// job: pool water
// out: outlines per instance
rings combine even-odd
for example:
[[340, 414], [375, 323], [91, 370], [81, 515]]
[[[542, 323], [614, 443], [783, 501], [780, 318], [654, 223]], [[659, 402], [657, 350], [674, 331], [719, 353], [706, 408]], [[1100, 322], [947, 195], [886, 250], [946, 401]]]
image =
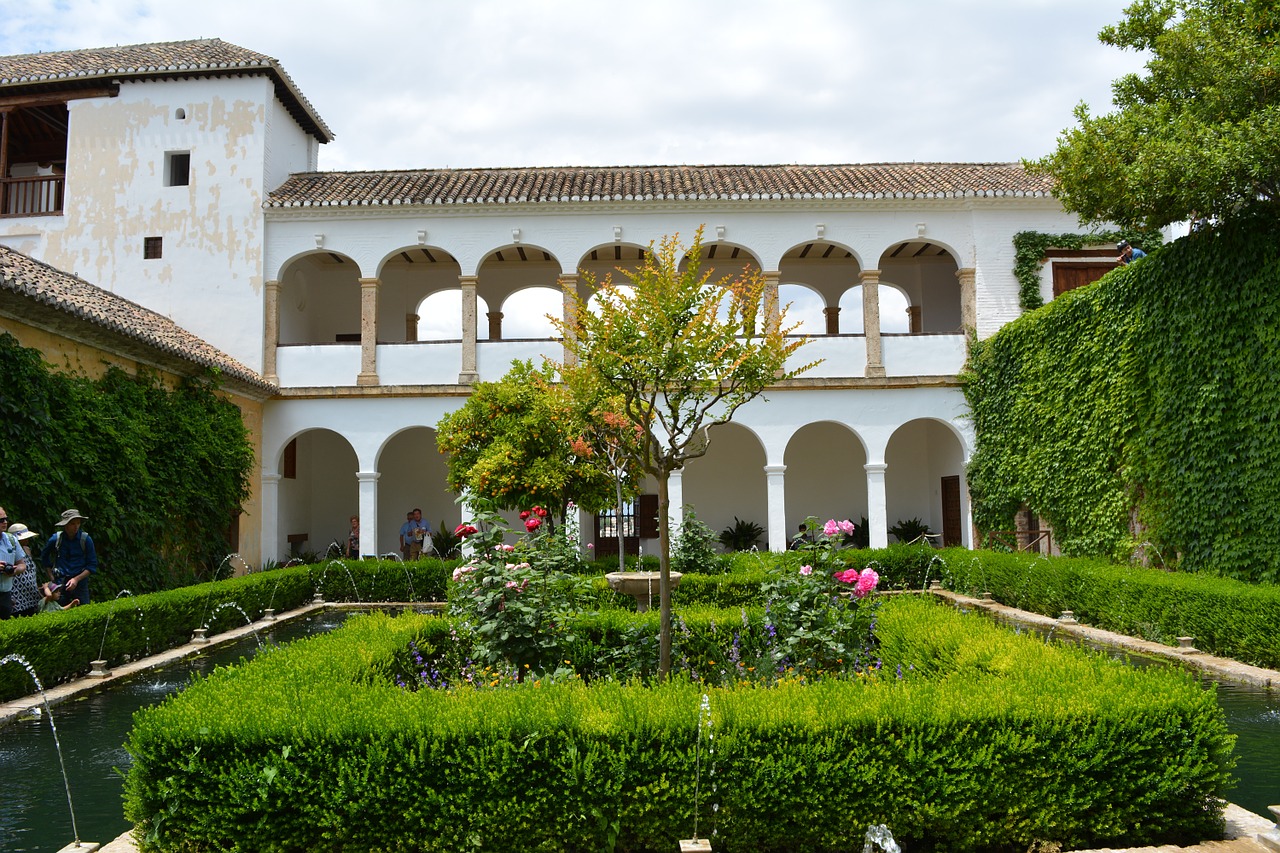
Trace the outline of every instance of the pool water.
[[[240, 640], [184, 659], [162, 669], [142, 673], [126, 681], [112, 682], [108, 688], [87, 693], [53, 706], [52, 710], [67, 769], [79, 840], [105, 844], [131, 828], [123, 816], [122, 787], [131, 760], [124, 747], [135, 711], [156, 703], [189, 683], [194, 674], [206, 674], [216, 667], [230, 665], [256, 653], [259, 641], [252, 634]], [[49, 721], [43, 716], [22, 719], [0, 727], [0, 849], [6, 853], [32, 853], [59, 850], [76, 840]], [[338, 610], [325, 610], [259, 631], [262, 645], [286, 643], [338, 628], [348, 614]]]

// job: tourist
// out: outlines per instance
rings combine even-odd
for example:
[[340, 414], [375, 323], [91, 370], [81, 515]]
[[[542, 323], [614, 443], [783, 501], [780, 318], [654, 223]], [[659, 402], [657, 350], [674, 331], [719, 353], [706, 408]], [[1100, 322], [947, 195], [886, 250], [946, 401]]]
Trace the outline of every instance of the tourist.
[[1132, 261], [1146, 257], [1146, 253], [1142, 250], [1134, 247], [1126, 240], [1121, 240], [1117, 245], [1120, 254], [1117, 259], [1117, 263], [1122, 266], [1128, 265]]
[[349, 559], [358, 559], [360, 555], [360, 544], [359, 517], [353, 515], [350, 519], [351, 529], [347, 541], [345, 551], [345, 556]]
[[27, 570], [25, 554], [17, 538], [8, 531], [8, 522], [7, 511], [0, 507], [0, 619], [8, 619], [13, 615], [12, 592], [16, 575]]
[[41, 613], [52, 612], [57, 612], [77, 606], [81, 602], [74, 598], [66, 605], [59, 603], [63, 585], [46, 582], [40, 589], [42, 598], [37, 611]]
[[89, 520], [75, 509], [69, 509], [63, 512], [56, 526], [62, 528], [49, 539], [40, 555], [41, 562], [53, 571], [53, 580], [62, 587], [61, 602], [68, 605], [73, 598], [83, 605], [90, 602], [89, 578], [98, 569], [96, 551], [92, 538], [82, 528], [82, 522]]
[[38, 562], [31, 550], [31, 544], [39, 535], [24, 524], [14, 523], [9, 525], [8, 532], [16, 538], [23, 550], [26, 561], [27, 571], [15, 574], [12, 592], [12, 613], [16, 616], [32, 616], [38, 611], [41, 599], [40, 581], [38, 575]]
[[407, 560], [417, 560], [422, 554], [422, 543], [426, 538], [426, 529], [422, 522], [422, 510], [418, 507], [413, 507], [413, 511], [408, 514], [408, 519], [401, 529], [401, 551]]

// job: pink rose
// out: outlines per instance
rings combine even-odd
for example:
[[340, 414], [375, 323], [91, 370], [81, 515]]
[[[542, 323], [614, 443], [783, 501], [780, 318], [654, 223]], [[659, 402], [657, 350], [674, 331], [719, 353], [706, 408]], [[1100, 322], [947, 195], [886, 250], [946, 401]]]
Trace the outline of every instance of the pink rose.
[[851, 521], [847, 520], [840, 521], [838, 526], [841, 531], [846, 534], [851, 534], [855, 531], [855, 526]]
[[861, 598], [865, 597], [876, 588], [879, 578], [879, 574], [869, 567], [867, 567], [858, 575], [854, 592], [855, 596]]
[[824, 525], [823, 530], [824, 534], [829, 537], [835, 536], [839, 531], [839, 524], [833, 519], [829, 519]]
[[813, 570], [811, 565], [805, 565], [800, 566], [799, 573], [804, 576], [808, 576], [811, 575]]

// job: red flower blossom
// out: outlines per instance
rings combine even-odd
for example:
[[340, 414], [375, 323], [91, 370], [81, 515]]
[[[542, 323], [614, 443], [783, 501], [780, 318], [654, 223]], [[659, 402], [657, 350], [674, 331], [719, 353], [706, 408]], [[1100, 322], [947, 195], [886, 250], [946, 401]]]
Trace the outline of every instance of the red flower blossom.
[[454, 533], [456, 536], [463, 537], [474, 534], [478, 531], [474, 526], [466, 523], [463, 523], [456, 527]]
[[525, 510], [520, 512], [519, 517], [522, 521], [527, 520], [531, 514], [529, 510]]
[[542, 523], [540, 519], [536, 517], [532, 517], [525, 520], [525, 525], [527, 532], [532, 533], [540, 527]]
[[535, 514], [540, 518], [545, 518], [547, 515], [547, 510], [540, 506], [535, 506], [533, 509], [534, 514]]

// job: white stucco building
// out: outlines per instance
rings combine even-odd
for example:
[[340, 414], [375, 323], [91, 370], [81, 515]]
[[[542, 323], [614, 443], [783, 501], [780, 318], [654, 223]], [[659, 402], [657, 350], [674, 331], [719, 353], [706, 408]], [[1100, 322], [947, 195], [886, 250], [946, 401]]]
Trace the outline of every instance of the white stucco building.
[[[361, 515], [368, 553], [394, 551], [405, 511], [418, 505], [432, 524], [456, 524], [462, 511], [445, 488], [445, 461], [435, 449], [434, 424], [466, 399], [473, 382], [501, 378], [514, 358], [562, 357], [544, 314], [561, 312], [565, 287], [586, 295], [583, 271], [602, 276], [636, 262], [651, 241], [703, 227], [706, 264], [731, 274], [751, 265], [763, 273], [811, 339], [799, 356], [822, 364], [744, 408], [733, 424], [713, 430], [711, 450], [673, 480], [672, 506], [688, 504], [716, 531], [742, 517], [767, 527], [767, 546], [780, 550], [805, 516], [868, 519], [872, 544], [884, 544], [895, 521], [918, 517], [953, 544], [972, 542], [964, 470], [974, 442], [957, 376], [966, 357], [966, 328], [985, 338], [1020, 312], [1012, 236], [1019, 231], [1067, 232], [1078, 226], [1049, 193], [1049, 183], [1014, 164], [552, 168], [339, 173], [316, 171], [330, 130], [275, 59], [217, 40], [205, 40], [0, 58], [0, 243], [160, 313], [248, 368], [276, 390], [260, 406], [260, 482], [241, 522], [241, 551], [252, 559], [283, 559], [293, 546], [319, 550], [345, 533], [348, 515]], [[21, 323], [21, 309], [0, 314]], [[1053, 296], [1048, 267], [1042, 289]]]

